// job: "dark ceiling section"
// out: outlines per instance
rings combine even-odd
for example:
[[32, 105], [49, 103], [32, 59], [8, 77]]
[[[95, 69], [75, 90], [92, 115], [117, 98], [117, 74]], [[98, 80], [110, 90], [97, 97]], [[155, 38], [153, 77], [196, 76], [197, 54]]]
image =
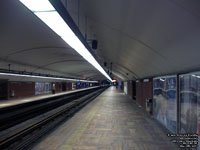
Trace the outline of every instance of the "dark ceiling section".
[[[83, 58], [75, 51], [71, 48], [53, 31], [30, 11], [17, 0], [0, 0], [0, 16], [1, 20], [0, 27], [1, 31], [0, 38], [1, 39], [0, 48], [1, 69], [7, 69], [7, 65], [11, 63], [11, 69], [13, 68], [17, 70], [27, 70], [31, 72], [40, 72], [49, 74], [49, 73], [56, 73], [63, 76], [76, 78], [87, 79], [89, 78], [95, 80], [105, 79], [103, 75]], [[86, 70], [93, 71], [89, 75]], [[94, 75], [94, 78], [90, 77]], [[79, 73], [76, 72], [83, 72]]]

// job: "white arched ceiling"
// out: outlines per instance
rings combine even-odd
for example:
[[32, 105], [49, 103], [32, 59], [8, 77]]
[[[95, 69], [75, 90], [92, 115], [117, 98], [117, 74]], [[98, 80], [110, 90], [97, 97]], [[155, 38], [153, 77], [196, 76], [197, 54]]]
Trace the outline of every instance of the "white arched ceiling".
[[11, 64], [11, 69], [20, 70], [22, 71], [27, 70], [31, 72], [51, 74], [55, 74], [73, 78], [89, 79], [96, 80], [105, 79], [98, 70], [97, 70], [90, 64], [80, 56], [77, 52], [72, 49], [56, 34], [48, 27], [38, 18], [30, 11], [25, 7], [17, 0], [1, 0], [0, 3], [0, 65], [1, 69], [8, 69], [8, 64]]
[[[99, 43], [99, 48], [96, 53], [102, 61], [113, 62], [113, 72], [115, 72], [125, 80], [129, 79], [142, 78], [153, 76], [176, 73], [194, 70], [200, 70], [200, 1], [198, 0], [122, 0], [76, 0], [72, 1], [68, 0], [63, 0], [63, 2], [67, 2], [67, 9], [73, 17], [77, 24], [79, 17], [79, 26], [83, 35], [87, 31], [88, 36], [92, 38], [95, 36]], [[80, 8], [78, 12], [77, 5], [78, 1], [80, 2]], [[85, 29], [86, 21], [87, 19], [87, 30]]]
[[[200, 55], [200, 41], [200, 4], [199, 0], [150, 0], [84, 0], [62, 0], [71, 15], [83, 34], [87, 33], [88, 39], [98, 39], [98, 48], [95, 52], [102, 63], [105, 61], [107, 62], [107, 69], [111, 67], [109, 63], [113, 63], [112, 68], [114, 76], [122, 80], [127, 80], [147, 77], [181, 72], [193, 70], [200, 70], [200, 63], [199, 59]], [[51, 74], [53, 73], [73, 77], [99, 79], [105, 79], [101, 74], [74, 51], [58, 36], [49, 28], [28, 10], [17, 0], [0, 0], [0, 55], [0, 69], [7, 69], [7, 64], [10, 63], [12, 68], [19, 70], [26, 70]], [[80, 8], [78, 12], [78, 1], [80, 2]]]

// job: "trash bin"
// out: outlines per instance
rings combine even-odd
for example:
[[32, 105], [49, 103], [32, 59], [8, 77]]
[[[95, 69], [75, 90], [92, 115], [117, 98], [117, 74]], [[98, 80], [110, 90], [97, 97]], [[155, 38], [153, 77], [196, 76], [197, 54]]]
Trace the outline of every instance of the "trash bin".
[[151, 115], [152, 113], [152, 99], [151, 98], [147, 98], [146, 101], [146, 111], [150, 113]]

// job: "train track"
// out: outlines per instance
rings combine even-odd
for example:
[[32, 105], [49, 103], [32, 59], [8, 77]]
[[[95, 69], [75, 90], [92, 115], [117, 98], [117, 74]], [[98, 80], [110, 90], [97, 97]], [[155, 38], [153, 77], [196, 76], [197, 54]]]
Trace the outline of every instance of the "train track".
[[0, 123], [1, 121], [0, 127], [0, 131], [2, 131], [8, 128], [18, 124], [34, 117], [49, 111], [58, 107], [66, 104], [70, 102], [75, 99], [77, 99], [90, 93], [94, 91], [99, 89], [101, 87], [97, 87], [97, 88], [90, 89], [83, 91], [77, 92], [59, 96], [47, 98], [40, 100], [34, 101], [27, 103], [25, 103], [1, 109], [0, 110]]
[[28, 125], [22, 129], [0, 140], [0, 149], [16, 150], [20, 150], [27, 149], [32, 144], [45, 134], [53, 129], [61, 123], [70, 117], [76, 112], [103, 92], [106, 88], [101, 88], [89, 94], [75, 100], [69, 102], [61, 106], [51, 110], [52, 113], [44, 117], [39, 119], [33, 123], [32, 123]]

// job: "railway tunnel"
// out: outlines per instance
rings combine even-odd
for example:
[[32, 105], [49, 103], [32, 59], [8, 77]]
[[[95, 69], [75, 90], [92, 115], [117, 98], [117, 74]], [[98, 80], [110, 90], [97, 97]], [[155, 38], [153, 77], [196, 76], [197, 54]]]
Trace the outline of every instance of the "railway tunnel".
[[200, 94], [200, 51], [200, 1], [194, 0], [101, 0], [0, 0], [0, 112], [0, 149], [22, 150], [20, 149], [47, 150], [134, 150], [179, 150], [183, 149], [192, 150], [200, 150], [198, 144], [200, 132], [200, 106], [199, 102]]

